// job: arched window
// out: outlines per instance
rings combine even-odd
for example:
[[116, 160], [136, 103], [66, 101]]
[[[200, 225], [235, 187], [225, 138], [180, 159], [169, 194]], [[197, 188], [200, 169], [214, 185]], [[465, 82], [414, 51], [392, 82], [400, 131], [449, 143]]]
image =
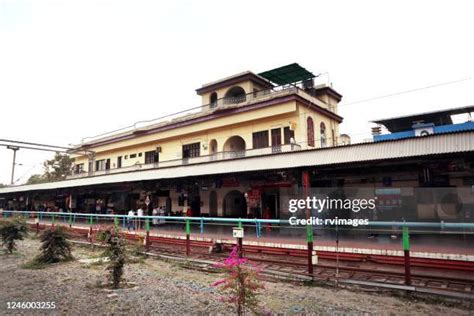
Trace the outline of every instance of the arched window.
[[313, 119], [310, 117], [308, 117], [307, 120], [307, 142], [308, 146], [314, 147], [315, 146], [314, 131], [314, 126]]
[[227, 91], [224, 97], [224, 104], [233, 104], [242, 102], [246, 101], [246, 95], [245, 91], [242, 87], [238, 86], [234, 86]]
[[218, 93], [214, 92], [210, 95], [210, 108], [215, 108], [217, 105], [217, 94]]
[[247, 218], [247, 205], [246, 200], [244, 194], [237, 190], [229, 191], [225, 196], [223, 200], [223, 217], [230, 217], [234, 218], [238, 217]]
[[327, 144], [326, 139], [326, 128], [324, 123], [322, 121], [320, 125], [321, 142], [321, 147], [326, 147]]

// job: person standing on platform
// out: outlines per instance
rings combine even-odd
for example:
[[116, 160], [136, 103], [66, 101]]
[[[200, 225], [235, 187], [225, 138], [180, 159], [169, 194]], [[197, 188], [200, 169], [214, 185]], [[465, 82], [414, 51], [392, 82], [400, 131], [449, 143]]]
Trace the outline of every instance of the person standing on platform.
[[[267, 206], [266, 206], [263, 213], [263, 219], [271, 219], [271, 215], [270, 208]], [[267, 223], [265, 226], [266, 228], [266, 232], [271, 232], [271, 224]]]
[[137, 230], [141, 230], [142, 228], [142, 219], [143, 221], [142, 217], [144, 214], [143, 207], [142, 207], [137, 210]]
[[127, 226], [129, 232], [132, 229], [134, 229], [134, 218], [135, 214], [133, 209], [130, 209], [129, 213], [128, 211]]
[[[159, 211], [158, 211], [157, 207], [154, 207], [152, 213], [153, 216], [157, 216], [159, 215]], [[158, 225], [159, 220], [157, 218], [153, 218], [153, 225], [156, 226]]]
[[[164, 206], [160, 206], [158, 211], [160, 216], [169, 216], [165, 210]], [[163, 224], [167, 221], [163, 218], [159, 220], [159, 224]]]

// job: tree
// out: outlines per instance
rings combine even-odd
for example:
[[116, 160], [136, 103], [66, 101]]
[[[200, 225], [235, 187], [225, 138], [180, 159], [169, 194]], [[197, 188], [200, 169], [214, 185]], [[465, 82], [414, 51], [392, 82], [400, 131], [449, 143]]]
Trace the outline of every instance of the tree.
[[2, 188], [6, 187], [6, 185], [1, 183], [0, 184], [0, 188]]
[[35, 174], [31, 176], [30, 177], [27, 181], [26, 184], [37, 184], [47, 182], [47, 179], [44, 178], [43, 175]]
[[8, 220], [4, 220], [0, 221], [0, 234], [2, 238], [2, 244], [6, 247], [6, 251], [11, 254], [16, 247], [15, 242], [17, 240], [23, 240], [27, 233], [27, 226], [25, 221], [22, 217], [13, 218]]
[[65, 154], [56, 153], [53, 159], [45, 161], [43, 165], [45, 170], [43, 176], [49, 181], [57, 181], [64, 180], [70, 173], [74, 159]]
[[56, 153], [53, 159], [47, 160], [43, 163], [43, 167], [44, 173], [41, 175], [37, 174], [33, 175], [28, 179], [27, 184], [34, 184], [64, 180], [71, 170], [74, 159], [70, 157], [66, 154]]

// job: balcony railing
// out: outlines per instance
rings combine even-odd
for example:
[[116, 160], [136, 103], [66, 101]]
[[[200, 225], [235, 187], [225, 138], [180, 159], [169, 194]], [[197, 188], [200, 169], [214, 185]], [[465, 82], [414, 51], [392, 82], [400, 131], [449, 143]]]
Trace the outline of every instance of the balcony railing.
[[221, 161], [226, 160], [275, 154], [284, 152], [301, 151], [301, 146], [297, 144], [285, 144], [283, 145], [266, 147], [262, 148], [237, 151], [228, 151], [220, 152], [208, 155], [163, 161], [146, 164], [137, 164], [130, 166], [119, 168], [110, 169], [91, 172], [84, 172], [70, 175], [66, 178], [71, 179], [93, 176], [98, 176], [117, 173], [153, 169], [157, 169], [167, 167], [173, 167], [191, 164], [196, 164]]
[[[283, 87], [277, 87], [273, 89], [262, 90], [256, 91], [250, 93], [237, 96], [230, 97], [226, 97], [216, 100], [209, 104], [209, 109], [214, 110], [212, 109], [231, 107], [236, 105], [240, 106], [263, 101], [267, 99], [273, 99], [273, 98], [287, 95], [296, 94], [314, 103], [324, 106], [325, 105], [302, 89], [298, 87], [292, 86], [285, 86]], [[333, 112], [337, 114], [335, 108], [327, 108], [328, 110]]]

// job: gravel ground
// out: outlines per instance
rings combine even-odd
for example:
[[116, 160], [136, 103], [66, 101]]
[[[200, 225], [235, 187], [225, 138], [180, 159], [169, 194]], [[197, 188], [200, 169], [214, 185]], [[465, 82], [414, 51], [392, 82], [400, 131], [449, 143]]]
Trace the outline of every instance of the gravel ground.
[[[36, 255], [39, 244], [36, 240], [28, 239], [18, 244], [18, 253], [11, 255], [0, 254], [0, 314], [65, 315], [177, 315], [200, 314], [228, 315], [233, 313], [233, 308], [219, 300], [216, 290], [209, 285], [222, 276], [218, 274], [193, 271], [174, 264], [153, 259], [147, 259], [126, 266], [125, 279], [137, 283], [135, 288], [117, 290], [112, 293], [96, 286], [98, 282], [104, 281], [104, 273], [105, 265], [86, 265], [75, 261], [52, 265], [42, 270], [31, 270], [22, 268], [22, 264], [30, 260]], [[429, 303], [390, 296], [376, 292], [370, 293], [282, 283], [265, 282], [265, 289], [260, 297], [262, 309], [268, 313], [293, 314], [357, 315], [364, 314], [403, 315], [474, 315], [473, 311], [446, 306], [440, 303]], [[52, 310], [7, 309], [7, 302], [55, 302], [56, 308]], [[74, 246], [75, 259], [100, 257], [100, 249], [93, 250], [88, 247]]]

